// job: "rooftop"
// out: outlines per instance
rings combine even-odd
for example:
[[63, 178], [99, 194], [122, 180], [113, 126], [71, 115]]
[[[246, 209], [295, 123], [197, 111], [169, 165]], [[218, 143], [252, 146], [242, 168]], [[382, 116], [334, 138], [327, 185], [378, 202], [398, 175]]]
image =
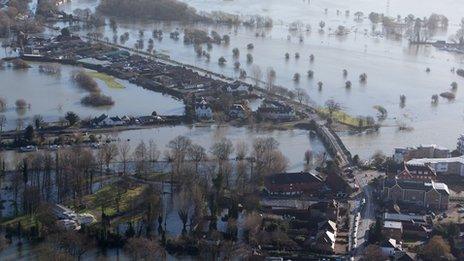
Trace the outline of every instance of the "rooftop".
[[404, 221], [402, 222], [411, 221], [425, 223], [426, 221], [426, 217], [422, 215], [408, 214], [404, 214], [388, 213], [384, 213], [384, 220], [389, 221]]
[[402, 229], [402, 223], [398, 221], [385, 221], [384, 224], [384, 228], [393, 229]]
[[408, 165], [422, 165], [429, 164], [448, 163], [459, 163], [464, 164], [464, 158], [462, 155], [461, 157], [441, 158], [427, 158], [417, 159], [413, 159], [407, 162]]
[[434, 189], [435, 190], [442, 194], [444, 194], [449, 195], [450, 193], [447, 185], [443, 183], [434, 182], [434, 181], [429, 182], [412, 180], [392, 179], [386, 179], [384, 182], [384, 186], [390, 188], [391, 188], [397, 185], [403, 189], [407, 189], [424, 191], [427, 192]]
[[302, 183], [319, 182], [323, 182], [322, 178], [317, 175], [310, 172], [298, 172], [294, 173], [284, 173], [274, 174], [266, 177], [265, 180], [266, 183], [275, 184], [289, 184]]

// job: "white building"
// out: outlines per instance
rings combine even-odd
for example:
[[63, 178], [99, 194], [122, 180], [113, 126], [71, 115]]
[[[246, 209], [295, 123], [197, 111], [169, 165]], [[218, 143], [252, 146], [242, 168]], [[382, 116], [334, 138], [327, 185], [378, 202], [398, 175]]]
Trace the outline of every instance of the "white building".
[[101, 125], [106, 126], [121, 126], [125, 124], [125, 122], [121, 119], [118, 117], [106, 117], [101, 123]]
[[412, 165], [428, 165], [434, 169], [435, 169], [436, 173], [440, 175], [459, 175], [464, 177], [464, 158], [462, 155], [461, 157], [443, 158], [432, 158], [414, 159], [407, 162], [407, 164]]
[[203, 99], [200, 102], [196, 103], [195, 110], [196, 117], [199, 119], [212, 119], [213, 115], [213, 113], [212, 109], [208, 103]]

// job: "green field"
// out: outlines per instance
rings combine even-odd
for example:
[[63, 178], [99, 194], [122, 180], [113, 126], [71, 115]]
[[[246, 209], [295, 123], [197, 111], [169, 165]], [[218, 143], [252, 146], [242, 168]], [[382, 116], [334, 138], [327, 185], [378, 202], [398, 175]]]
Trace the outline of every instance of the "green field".
[[[336, 111], [332, 113], [332, 119], [337, 122], [351, 127], [357, 128], [361, 127], [365, 128], [367, 127], [371, 127], [365, 118], [360, 118], [351, 116], [348, 114], [342, 111]], [[317, 111], [319, 115], [329, 118], [329, 113], [328, 109], [324, 108], [319, 108]]]
[[97, 72], [89, 72], [89, 75], [93, 77], [103, 81], [109, 88], [121, 89], [125, 88], [125, 86], [119, 82], [112, 76], [105, 74]]

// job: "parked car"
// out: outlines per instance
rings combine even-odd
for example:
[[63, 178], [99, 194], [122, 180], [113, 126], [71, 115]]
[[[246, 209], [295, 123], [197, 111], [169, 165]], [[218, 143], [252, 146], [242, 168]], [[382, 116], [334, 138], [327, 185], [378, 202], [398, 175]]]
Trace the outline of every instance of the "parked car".
[[27, 145], [29, 146], [20, 147], [20, 152], [32, 152], [37, 151], [37, 147], [33, 145]]

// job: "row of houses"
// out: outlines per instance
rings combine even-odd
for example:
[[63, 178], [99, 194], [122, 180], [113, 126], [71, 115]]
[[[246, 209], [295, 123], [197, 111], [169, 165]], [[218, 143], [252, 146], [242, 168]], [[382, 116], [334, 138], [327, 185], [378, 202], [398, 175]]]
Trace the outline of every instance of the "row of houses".
[[412, 159], [427, 158], [447, 158], [451, 156], [450, 149], [433, 144], [431, 145], [422, 145], [415, 147], [395, 148], [393, 158], [395, 162], [399, 164]]
[[264, 100], [261, 105], [258, 109], [257, 112], [258, 116], [259, 116], [264, 119], [276, 121], [290, 121], [295, 119], [296, 115], [295, 111], [292, 106], [290, 106], [284, 103], [279, 101], [269, 100]]
[[151, 114], [153, 115], [135, 117], [127, 116], [122, 117], [116, 116], [111, 117], [105, 114], [99, 115], [101, 116], [96, 117], [90, 121], [90, 125], [95, 128], [96, 127], [113, 127], [117, 126], [136, 125], [149, 125], [161, 123], [165, 122], [165, 119], [162, 117], [157, 115], [155, 111]]
[[[279, 121], [290, 121], [295, 119], [296, 115], [294, 109], [290, 106], [284, 104], [280, 102], [274, 101], [264, 100], [259, 108], [257, 109], [256, 114], [259, 117], [266, 120]], [[195, 114], [197, 119], [206, 120], [211, 120], [214, 114], [213, 109], [211, 105], [206, 98], [202, 97], [195, 102]], [[230, 106], [227, 110], [227, 115], [232, 119], [245, 119], [251, 111], [242, 104], [236, 103]]]

